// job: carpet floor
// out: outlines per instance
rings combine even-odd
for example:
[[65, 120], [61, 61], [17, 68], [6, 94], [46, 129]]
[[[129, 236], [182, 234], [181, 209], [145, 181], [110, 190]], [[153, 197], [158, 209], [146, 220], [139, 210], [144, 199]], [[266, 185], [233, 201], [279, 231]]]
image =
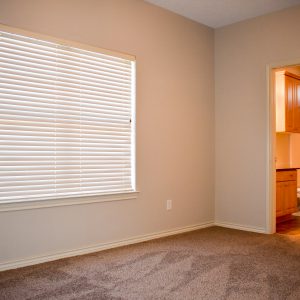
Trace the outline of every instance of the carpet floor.
[[241, 300], [248, 299], [293, 300], [300, 299], [300, 236], [272, 235], [266, 235], [246, 232], [216, 227], [212, 227], [193, 232], [133, 245], [47, 263], [0, 273], [0, 300], [29, 299], [111, 299], [115, 300], [128, 299], [178, 299], [182, 300], [187, 299], [234, 299]]

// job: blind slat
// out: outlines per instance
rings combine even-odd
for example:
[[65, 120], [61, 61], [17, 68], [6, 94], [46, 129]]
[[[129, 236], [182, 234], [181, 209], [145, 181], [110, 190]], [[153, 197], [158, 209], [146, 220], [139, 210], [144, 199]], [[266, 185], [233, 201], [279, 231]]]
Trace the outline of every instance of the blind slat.
[[2, 80], [5, 80], [9, 82], [16, 82], [22, 84], [28, 84], [39, 87], [50, 86], [52, 87], [56, 85], [63, 87], [66, 87], [73, 91], [80, 90], [84, 90], [88, 92], [91, 91], [108, 93], [109, 95], [113, 94], [120, 95], [126, 95], [130, 97], [130, 91], [117, 85], [112, 86], [106, 85], [99, 86], [101, 85], [92, 84], [83, 80], [75, 80], [77, 79], [69, 80], [64, 80], [64, 82], [57, 82], [57, 78], [54, 76], [51, 78], [47, 78], [45, 79], [40, 76], [33, 77], [35, 76], [24, 75], [16, 73], [11, 74], [2, 70]]
[[95, 80], [103, 78], [108, 81], [112, 81], [116, 83], [120, 82], [121, 83], [129, 83], [131, 78], [127, 74], [119, 75], [102, 70], [100, 70], [97, 72], [93, 71], [89, 71], [85, 68], [76, 67], [72, 69], [63, 64], [57, 65], [59, 66], [45, 64], [45, 62], [41, 61], [28, 60], [24, 60], [24, 57], [17, 55], [8, 55], [0, 52], [0, 62], [4, 64], [9, 63], [14, 65], [21, 69], [30, 70], [37, 69], [41, 72], [56, 74], [58, 74], [62, 77], [67, 76], [65, 77], [71, 76], [78, 77], [82, 76], [85, 78], [90, 78]]
[[4, 38], [0, 42], [0, 53], [9, 56], [22, 56], [33, 61], [38, 61], [43, 62], [50, 65], [62, 64], [74, 66], [78, 67], [79, 66], [93, 70], [102, 69], [108, 72], [116, 74], [130, 74], [130, 66], [129, 68], [125, 65], [121, 66], [120, 64], [119, 66], [109, 63], [102, 62], [95, 60], [76, 56], [72, 53], [66, 54], [61, 51], [58, 54], [57, 51], [42, 51], [30, 49], [14, 44], [6, 42]]
[[[0, 57], [0, 70], [5, 74], [17, 75], [22, 76], [27, 76], [34, 79], [37, 78], [42, 78], [46, 80], [51, 80], [56, 79], [57, 72], [48, 70], [38, 69], [40, 68], [29, 67], [17, 65], [10, 59], [4, 60]], [[90, 75], [86, 75], [80, 74], [81, 75], [71, 74], [66, 73], [64, 74], [60, 74], [64, 79], [64, 83], [84, 83], [88, 85], [100, 87], [109, 87], [115, 89], [128, 90], [128, 82], [123, 82], [119, 80], [110, 79], [104, 76], [97, 76], [95, 77]]]

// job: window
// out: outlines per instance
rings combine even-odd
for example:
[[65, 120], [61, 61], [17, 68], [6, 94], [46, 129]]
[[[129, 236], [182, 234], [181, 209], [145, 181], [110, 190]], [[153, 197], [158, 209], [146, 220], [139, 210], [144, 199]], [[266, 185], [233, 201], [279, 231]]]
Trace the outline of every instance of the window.
[[19, 31], [3, 30], [0, 26], [0, 184], [0, 203], [39, 201], [76, 197], [119, 194], [135, 191], [135, 58], [86, 46], [85, 48], [69, 43], [65, 44], [37, 38]]

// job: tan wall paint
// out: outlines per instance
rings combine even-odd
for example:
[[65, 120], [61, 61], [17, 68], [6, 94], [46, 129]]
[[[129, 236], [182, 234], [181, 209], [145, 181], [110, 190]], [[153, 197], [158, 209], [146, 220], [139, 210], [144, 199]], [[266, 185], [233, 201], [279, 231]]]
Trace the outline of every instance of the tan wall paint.
[[285, 168], [290, 167], [290, 134], [286, 134], [278, 133], [276, 135], [276, 168]]
[[[276, 134], [276, 166], [277, 168], [294, 167], [300, 167], [300, 134], [296, 133], [291, 133], [293, 134]], [[300, 170], [297, 170], [297, 186], [300, 187]]]
[[[101, 203], [94, 204], [0, 213], [0, 262], [8, 261], [78, 248], [186, 226], [214, 220], [214, 212], [214, 83], [213, 64], [214, 48], [213, 30], [160, 8], [137, 0], [0, 0], [0, 23], [44, 34], [136, 55], [137, 61], [137, 184], [140, 194], [138, 200]], [[173, 199], [173, 210], [166, 212], [166, 199]]]
[[292, 134], [290, 138], [290, 144], [291, 158], [291, 162], [292, 166], [300, 166], [300, 134]]
[[216, 133], [215, 137], [216, 157], [216, 185], [215, 189], [216, 201], [215, 221], [236, 224], [243, 226], [257, 228], [266, 228], [267, 167], [267, 115], [267, 83], [266, 68], [267, 64], [291, 60], [300, 59], [300, 39], [298, 38], [300, 30], [300, 6], [269, 15], [242, 22], [215, 30], [215, 107]]
[[[300, 134], [293, 134], [291, 135], [290, 144], [291, 161], [291, 165], [296, 167], [300, 167]], [[300, 187], [300, 170], [297, 170], [297, 186]]]

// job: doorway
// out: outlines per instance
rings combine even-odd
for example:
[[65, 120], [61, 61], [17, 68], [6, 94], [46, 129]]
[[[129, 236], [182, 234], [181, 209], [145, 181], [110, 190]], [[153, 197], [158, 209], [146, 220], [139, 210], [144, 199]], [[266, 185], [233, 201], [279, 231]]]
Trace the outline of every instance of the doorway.
[[269, 221], [269, 233], [276, 232], [280, 234], [293, 235], [300, 235], [300, 63], [294, 64], [277, 65], [269, 66], [268, 72], [269, 76], [269, 129], [269, 152], [268, 150], [269, 158], [268, 174], [269, 184], [269, 207], [267, 208]]

